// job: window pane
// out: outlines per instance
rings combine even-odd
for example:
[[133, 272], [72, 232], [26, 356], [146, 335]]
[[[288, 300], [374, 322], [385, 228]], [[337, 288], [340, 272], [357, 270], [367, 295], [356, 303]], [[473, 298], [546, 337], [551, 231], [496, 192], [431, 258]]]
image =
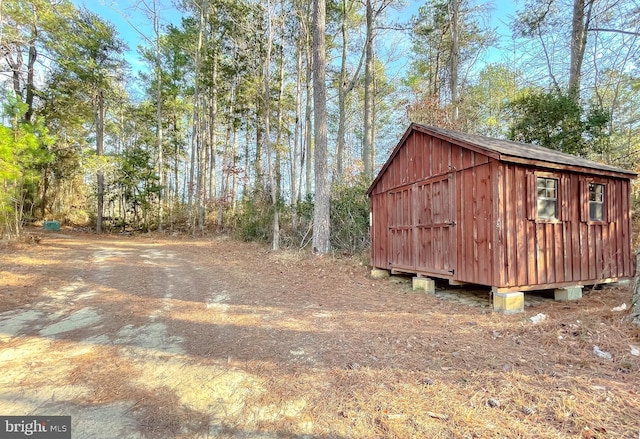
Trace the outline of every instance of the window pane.
[[589, 186], [589, 199], [590, 201], [594, 201], [603, 202], [604, 196], [604, 184], [600, 184], [590, 183]]
[[604, 200], [604, 186], [603, 184], [599, 184], [597, 185], [596, 186], [596, 201], [603, 202]]
[[603, 205], [600, 203], [590, 203], [589, 207], [590, 213], [590, 220], [595, 221], [602, 221], [603, 219]]
[[553, 219], [557, 218], [557, 199], [558, 179], [539, 177], [537, 179], [537, 214], [538, 218], [549, 219]]
[[556, 218], [556, 200], [543, 200], [539, 199], [537, 207], [538, 207], [538, 217], [540, 218], [551, 219]]
[[589, 185], [589, 219], [592, 221], [604, 221], [604, 202], [605, 184], [591, 183]]

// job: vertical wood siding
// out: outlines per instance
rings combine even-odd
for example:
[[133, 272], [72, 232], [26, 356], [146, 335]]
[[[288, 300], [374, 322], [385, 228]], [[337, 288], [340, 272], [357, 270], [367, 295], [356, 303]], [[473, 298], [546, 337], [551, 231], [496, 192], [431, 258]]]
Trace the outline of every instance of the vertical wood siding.
[[[594, 283], [607, 279], [634, 276], [634, 269], [631, 247], [629, 205], [629, 179], [594, 176], [572, 172], [552, 172], [543, 174], [558, 179], [558, 219], [553, 221], [538, 220], [530, 214], [535, 211], [536, 196], [535, 179], [537, 170], [523, 166], [500, 163], [502, 180], [497, 183], [504, 196], [498, 206], [499, 222], [503, 224], [496, 242], [494, 281], [491, 285], [499, 287], [536, 286], [546, 287], [554, 284], [577, 283]], [[589, 221], [588, 184], [592, 181], [605, 185], [605, 212], [604, 221]]]
[[[630, 180], [625, 178], [601, 177], [573, 172], [549, 172], [545, 173], [558, 179], [558, 221], [536, 220], [536, 174], [544, 171], [531, 167], [501, 162], [488, 156], [414, 130], [407, 137], [370, 194], [372, 215], [371, 234], [371, 264], [376, 267], [434, 275], [459, 281], [505, 288], [528, 287], [548, 288], [556, 284], [578, 283], [589, 284], [603, 279], [633, 276], [635, 268], [631, 249], [629, 208]], [[588, 185], [591, 180], [605, 185], [605, 220], [601, 222], [588, 221]]]
[[413, 213], [412, 186], [406, 186], [395, 190], [389, 191], [388, 194], [386, 207], [388, 208], [388, 247], [389, 267], [396, 268], [411, 270], [415, 268], [415, 261], [413, 257], [414, 247], [414, 236]]
[[384, 201], [385, 193], [373, 194], [370, 199], [371, 217], [371, 266], [388, 268], [387, 237], [388, 224], [387, 209], [387, 205]]
[[454, 173], [421, 181], [413, 186], [413, 200], [415, 208], [414, 222], [415, 226], [415, 240], [414, 245], [415, 267], [418, 271], [435, 273], [447, 276], [452, 275], [455, 264], [454, 260], [455, 254], [455, 245], [452, 239], [455, 210], [455, 201], [454, 194], [455, 186]]
[[[467, 213], [458, 209], [459, 185], [456, 179], [462, 169], [472, 170], [474, 166], [489, 163], [486, 156], [419, 132], [413, 132], [407, 139], [371, 193], [372, 224], [371, 233], [372, 239], [371, 256], [372, 266], [425, 273], [451, 278], [456, 276], [456, 268], [459, 264], [458, 242], [463, 242], [456, 231], [458, 218]], [[488, 257], [481, 257], [480, 270], [484, 273], [488, 272], [489, 262]], [[488, 246], [488, 240], [484, 237], [480, 240], [481, 256]], [[488, 219], [481, 215], [476, 220], [482, 225], [488, 223]], [[475, 204], [482, 213], [483, 204]], [[473, 200], [469, 198], [468, 206], [473, 205]], [[476, 187], [471, 181], [470, 187]]]
[[492, 207], [492, 182], [491, 163], [484, 158], [480, 164], [476, 162], [475, 166], [461, 170], [457, 174], [458, 189], [457, 194], [458, 219], [456, 229], [458, 235], [457, 264], [455, 275], [455, 279], [464, 282], [491, 285], [493, 281], [491, 267], [493, 258], [491, 248], [493, 216]]

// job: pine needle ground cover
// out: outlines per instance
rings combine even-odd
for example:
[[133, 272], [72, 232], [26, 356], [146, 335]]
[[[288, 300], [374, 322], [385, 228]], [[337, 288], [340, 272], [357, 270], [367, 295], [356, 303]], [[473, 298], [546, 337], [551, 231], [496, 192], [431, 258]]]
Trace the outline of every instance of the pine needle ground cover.
[[8, 415], [40, 414], [72, 416], [73, 437], [182, 438], [214, 437], [221, 438], [637, 438], [640, 430], [640, 331], [625, 321], [629, 310], [618, 310], [632, 298], [627, 285], [585, 291], [581, 301], [559, 303], [542, 294], [525, 294], [525, 313], [507, 316], [490, 311], [488, 291], [470, 287], [452, 289], [439, 283], [436, 296], [412, 291], [406, 279], [370, 280], [368, 267], [355, 257], [316, 257], [294, 251], [271, 252], [261, 246], [213, 236], [198, 239], [153, 235], [101, 236], [64, 230], [0, 246], [0, 356], [4, 368], [0, 378], [0, 413]]

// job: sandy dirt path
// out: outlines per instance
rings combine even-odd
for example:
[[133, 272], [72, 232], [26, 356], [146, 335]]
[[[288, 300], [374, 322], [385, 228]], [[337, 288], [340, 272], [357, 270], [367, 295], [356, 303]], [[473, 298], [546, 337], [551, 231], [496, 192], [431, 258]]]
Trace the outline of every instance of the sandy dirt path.
[[[256, 432], [261, 424], [283, 418], [296, 419], [296, 430], [304, 432], [310, 421], [300, 414], [307, 402], [297, 398], [256, 403], [267, 391], [264, 369], [280, 368], [319, 367], [328, 362], [340, 361], [342, 368], [348, 359], [336, 359], [332, 349], [344, 341], [326, 335], [334, 326], [332, 310], [323, 311], [319, 290], [337, 284], [324, 278], [332, 269], [322, 260], [309, 272], [296, 270], [297, 253], [273, 255], [259, 247], [226, 240], [173, 242], [73, 234], [41, 234], [43, 243], [17, 255], [14, 266], [3, 267], [7, 276], [21, 271], [34, 300], [0, 314], [0, 360], [3, 372], [0, 378], [0, 414], [72, 415], [73, 438], [198, 437], [277, 437], [278, 433]], [[346, 296], [330, 305], [347, 310], [350, 297]], [[359, 266], [357, 283], [368, 283], [365, 267]], [[325, 350], [326, 358], [316, 357]], [[247, 410], [247, 399], [254, 401]]]
[[[253, 344], [225, 330], [225, 324], [233, 324], [234, 317], [227, 315], [234, 276], [244, 277], [243, 273], [226, 274], [214, 267], [198, 263], [197, 256], [208, 252], [201, 243], [174, 245], [163, 243], [101, 239], [79, 239], [57, 235], [44, 236], [49, 252], [39, 263], [49, 265], [47, 285], [41, 285], [41, 296], [23, 307], [0, 314], [0, 333], [2, 374], [0, 378], [0, 414], [72, 415], [74, 438], [130, 438], [146, 436], [214, 435], [219, 427], [214, 420], [231, 416], [240, 409], [245, 395], [260, 393], [260, 385], [250, 374], [233, 370], [234, 352], [240, 344]], [[263, 314], [255, 317], [268, 319], [273, 312], [263, 307]], [[264, 344], [256, 349], [267, 350]]]

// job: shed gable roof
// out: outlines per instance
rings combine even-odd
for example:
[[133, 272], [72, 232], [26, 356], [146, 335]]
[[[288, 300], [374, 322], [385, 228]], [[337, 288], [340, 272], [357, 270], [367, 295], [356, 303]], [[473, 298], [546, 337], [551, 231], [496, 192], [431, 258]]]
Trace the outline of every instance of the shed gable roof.
[[412, 123], [402, 137], [388, 159], [371, 185], [367, 192], [369, 195], [393, 159], [402, 147], [410, 134], [414, 131], [422, 132], [460, 146], [476, 150], [501, 161], [545, 167], [580, 168], [581, 172], [592, 171], [595, 175], [604, 173], [624, 178], [633, 178], [637, 176], [634, 172], [590, 160], [537, 145], [493, 138], [435, 127]]

